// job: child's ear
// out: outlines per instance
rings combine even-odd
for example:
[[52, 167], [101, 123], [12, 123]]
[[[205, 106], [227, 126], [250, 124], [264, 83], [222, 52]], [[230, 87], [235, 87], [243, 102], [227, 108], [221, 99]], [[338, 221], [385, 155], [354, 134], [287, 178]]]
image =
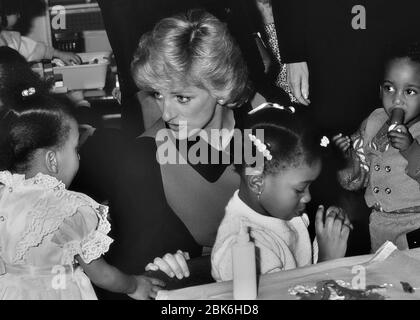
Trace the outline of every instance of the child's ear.
[[382, 99], [383, 93], [383, 89], [381, 84], [379, 87], [379, 95], [380, 99]]
[[248, 178], [248, 185], [249, 189], [253, 191], [257, 195], [262, 193], [264, 189], [265, 182], [263, 174], [256, 174], [254, 175], [249, 175]]
[[57, 156], [56, 152], [52, 151], [53, 150], [48, 150], [45, 155], [45, 161], [46, 167], [50, 173], [57, 174], [58, 172], [58, 165]]

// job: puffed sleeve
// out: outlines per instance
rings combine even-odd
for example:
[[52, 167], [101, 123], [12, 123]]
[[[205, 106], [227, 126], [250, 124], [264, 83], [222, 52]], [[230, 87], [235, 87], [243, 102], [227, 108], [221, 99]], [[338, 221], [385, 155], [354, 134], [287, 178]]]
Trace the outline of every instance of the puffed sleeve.
[[76, 255], [79, 255], [83, 260], [87, 264], [97, 259], [107, 252], [113, 240], [107, 235], [110, 230], [110, 225], [106, 218], [107, 212], [106, 207], [102, 206], [97, 210], [88, 206], [84, 206], [79, 208], [77, 212], [72, 216], [64, 220], [58, 231], [55, 234], [52, 240], [53, 242], [63, 248], [62, 264], [72, 264]]

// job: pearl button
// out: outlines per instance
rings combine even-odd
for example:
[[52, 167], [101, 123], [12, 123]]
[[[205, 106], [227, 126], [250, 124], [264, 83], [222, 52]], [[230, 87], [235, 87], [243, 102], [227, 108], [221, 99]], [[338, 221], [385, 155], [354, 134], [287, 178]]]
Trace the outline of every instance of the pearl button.
[[379, 171], [380, 170], [380, 166], [379, 165], [375, 165], [374, 167], [375, 171]]
[[374, 193], [378, 193], [379, 192], [379, 188], [378, 187], [374, 187], [373, 190]]
[[9, 187], [8, 190], [11, 194], [13, 192], [13, 188], [11, 187]]
[[390, 188], [386, 188], [385, 190], [386, 194], [390, 194], [391, 193], [391, 189]]
[[389, 173], [390, 171], [391, 173], [391, 167], [390, 166], [386, 166], [385, 169], [385, 171]]

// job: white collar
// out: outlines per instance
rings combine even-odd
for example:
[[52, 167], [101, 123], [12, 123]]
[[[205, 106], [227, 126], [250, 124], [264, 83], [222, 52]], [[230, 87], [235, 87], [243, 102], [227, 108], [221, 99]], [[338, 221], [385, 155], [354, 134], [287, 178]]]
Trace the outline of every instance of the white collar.
[[226, 212], [231, 212], [232, 214], [239, 213], [243, 216], [254, 222], [273, 230], [278, 228], [279, 226], [290, 225], [290, 224], [294, 225], [296, 221], [301, 219], [308, 228], [309, 223], [309, 219], [306, 213], [301, 216], [295, 217], [290, 220], [285, 220], [269, 216], [266, 216], [257, 212], [250, 207], [244, 202], [240, 199], [239, 194], [239, 190], [236, 190], [233, 196], [229, 202], [226, 208]]
[[64, 190], [66, 185], [54, 177], [40, 173], [33, 177], [25, 180], [25, 175], [21, 174], [13, 174], [8, 171], [0, 171], [0, 183], [4, 184], [5, 186], [10, 188], [14, 188], [22, 186], [26, 186], [37, 185], [47, 189]]

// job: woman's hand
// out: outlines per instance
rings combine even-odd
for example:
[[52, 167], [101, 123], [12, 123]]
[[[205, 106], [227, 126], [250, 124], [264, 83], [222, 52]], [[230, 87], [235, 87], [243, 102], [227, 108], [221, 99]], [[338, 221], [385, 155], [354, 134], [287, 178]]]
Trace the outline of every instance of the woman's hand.
[[347, 242], [349, 234], [353, 227], [348, 217], [341, 208], [335, 207], [330, 207], [326, 212], [325, 224], [324, 221], [324, 206], [319, 206], [316, 216], [315, 225], [316, 232], [319, 249], [319, 261], [325, 261], [344, 257], [347, 249]]
[[293, 95], [295, 96], [298, 102], [306, 106], [310, 105], [309, 94], [309, 75], [308, 66], [306, 62], [300, 62], [296, 63], [287, 64], [287, 78], [289, 86], [292, 90]]
[[137, 300], [146, 300], [155, 299], [158, 291], [162, 289], [166, 284], [161, 280], [144, 276], [133, 276], [135, 280], [136, 284], [136, 290], [132, 293], [127, 295], [130, 297]]
[[154, 259], [153, 263], [149, 263], [144, 270], [149, 271], [155, 271], [160, 270], [165, 273], [172, 278], [176, 275], [177, 279], [181, 279], [185, 277], [189, 277], [190, 273], [186, 261], [190, 259], [188, 252], [184, 252], [179, 249], [175, 254], [171, 254], [167, 253], [162, 258], [158, 257]]
[[350, 150], [351, 144], [351, 139], [347, 136], [343, 136], [343, 134], [341, 133], [332, 138], [333, 143], [337, 146], [344, 155], [348, 155], [348, 151]]
[[404, 125], [398, 125], [396, 128], [388, 133], [388, 138], [392, 147], [399, 150], [400, 151], [404, 151], [408, 149], [410, 147], [414, 140], [413, 136], [411, 134], [408, 130]]

